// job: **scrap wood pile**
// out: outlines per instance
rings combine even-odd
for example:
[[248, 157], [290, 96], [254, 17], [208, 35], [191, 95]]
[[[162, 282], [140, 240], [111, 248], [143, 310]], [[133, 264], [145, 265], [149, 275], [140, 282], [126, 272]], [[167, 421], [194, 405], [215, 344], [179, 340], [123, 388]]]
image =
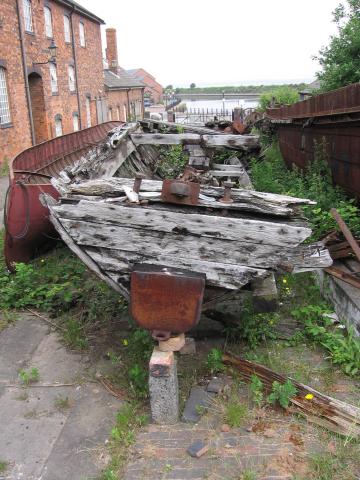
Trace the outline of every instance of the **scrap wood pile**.
[[306, 385], [300, 383], [283, 375], [279, 374], [264, 366], [233, 355], [227, 352], [223, 356], [223, 363], [237, 369], [246, 381], [250, 381], [252, 375], [256, 375], [263, 383], [265, 391], [271, 393], [273, 382], [278, 382], [284, 385], [289, 378], [297, 391], [296, 395], [290, 399], [291, 409], [296, 413], [300, 413], [305, 416], [307, 420], [328, 429], [333, 432], [352, 438], [359, 438], [360, 434], [360, 408], [356, 407], [323, 394]]
[[[334, 266], [330, 266], [324, 270], [331, 275], [348, 283], [357, 288], [360, 288], [360, 278], [358, 275], [360, 272], [360, 239], [354, 237], [352, 233], [336, 209], [331, 209], [331, 213], [340, 228], [340, 232], [335, 230], [329, 233], [321, 242], [327, 247], [331, 257], [335, 261], [341, 261], [344, 263]], [[357, 262], [348, 262], [349, 259], [353, 259], [355, 258]]]

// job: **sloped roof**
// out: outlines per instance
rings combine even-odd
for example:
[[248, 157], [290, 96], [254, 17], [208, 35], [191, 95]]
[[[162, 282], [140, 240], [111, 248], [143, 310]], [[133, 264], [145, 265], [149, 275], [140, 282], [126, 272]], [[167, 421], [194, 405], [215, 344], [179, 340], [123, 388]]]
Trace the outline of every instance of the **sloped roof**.
[[140, 67], [141, 68], [129, 69], [125, 71], [131, 75], [135, 76], [138, 78], [142, 79], [145, 77], [141, 74], [141, 70], [144, 72], [149, 76], [156, 82], [156, 80], [154, 76], [142, 68]]
[[71, 9], [81, 14], [85, 17], [97, 23], [101, 24], [105, 24], [104, 20], [103, 20], [85, 8], [83, 7], [78, 3], [72, 0], [54, 0], [58, 3]]
[[127, 73], [125, 70], [121, 70], [117, 75], [110, 70], [106, 69], [104, 72], [104, 83], [107, 88], [111, 90], [126, 88], [131, 88], [135, 87], [140, 88], [144, 88], [145, 86], [141, 81]]

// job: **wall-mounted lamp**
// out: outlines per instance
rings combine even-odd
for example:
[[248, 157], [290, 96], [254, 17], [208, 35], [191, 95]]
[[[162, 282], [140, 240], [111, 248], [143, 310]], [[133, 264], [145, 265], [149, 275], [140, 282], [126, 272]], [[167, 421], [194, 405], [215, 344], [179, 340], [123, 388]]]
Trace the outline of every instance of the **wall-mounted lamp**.
[[52, 39], [50, 44], [47, 50], [49, 52], [50, 56], [50, 57], [47, 61], [43, 62], [33, 62], [33, 65], [44, 65], [50, 63], [56, 65], [57, 47], [53, 39]]

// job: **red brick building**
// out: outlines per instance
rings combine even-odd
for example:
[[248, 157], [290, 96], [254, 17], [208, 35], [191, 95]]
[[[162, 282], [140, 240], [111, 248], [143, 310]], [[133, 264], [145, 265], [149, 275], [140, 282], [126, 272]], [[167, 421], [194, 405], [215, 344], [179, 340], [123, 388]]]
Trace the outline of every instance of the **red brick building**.
[[[100, 25], [104, 23], [101, 19], [71, 0], [0, 0], [0, 163], [11, 158], [22, 150], [32, 145], [62, 134], [69, 133], [98, 123], [99, 119], [97, 106], [103, 103], [105, 95], [100, 30]], [[55, 45], [57, 58], [53, 62], [53, 55]]]
[[162, 102], [163, 96], [163, 88], [150, 73], [141, 68], [135, 69], [127, 70], [127, 73], [135, 77], [143, 83], [145, 84], [145, 97], [149, 98], [153, 102], [151, 103], [157, 104]]
[[143, 117], [144, 110], [143, 106], [144, 100], [144, 93], [145, 85], [135, 77], [129, 74], [119, 66], [118, 61], [117, 42], [116, 29], [109, 27], [106, 31], [106, 40], [107, 44], [106, 51], [106, 58], [108, 69], [104, 70], [104, 81], [107, 100], [108, 120], [113, 120], [130, 121], [139, 119]]

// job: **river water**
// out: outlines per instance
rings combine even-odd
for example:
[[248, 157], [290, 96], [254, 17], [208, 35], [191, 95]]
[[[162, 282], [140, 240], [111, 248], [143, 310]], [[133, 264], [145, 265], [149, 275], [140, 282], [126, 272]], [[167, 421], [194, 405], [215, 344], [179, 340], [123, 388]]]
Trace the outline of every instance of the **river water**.
[[215, 100], [187, 100], [185, 99], [181, 102], [186, 104], [188, 112], [191, 109], [203, 109], [232, 110], [237, 107], [241, 107], [245, 109], [250, 108], [255, 108], [258, 106], [258, 102], [253, 100], [241, 99], [235, 99]]

